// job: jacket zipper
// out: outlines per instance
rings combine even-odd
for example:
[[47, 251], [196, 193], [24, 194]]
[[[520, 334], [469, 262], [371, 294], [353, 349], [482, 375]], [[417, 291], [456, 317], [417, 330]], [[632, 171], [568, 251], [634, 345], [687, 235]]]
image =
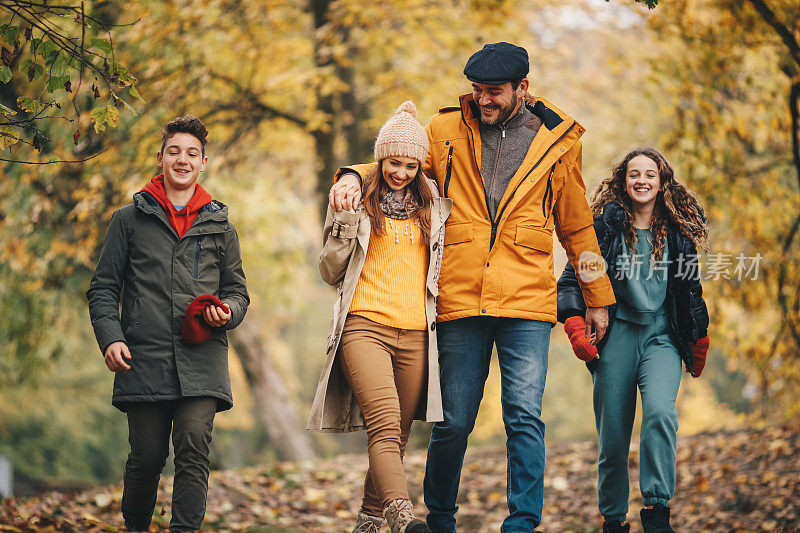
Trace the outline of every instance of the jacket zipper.
[[542, 208], [543, 216], [545, 220], [545, 226], [549, 217], [549, 216], [546, 212], [546, 204], [548, 196], [552, 194], [552, 178], [554, 171], [554, 164], [549, 174], [546, 188], [542, 203]]
[[447, 160], [446, 171], [446, 175], [444, 185], [444, 197], [448, 199], [448, 193], [451, 176], [452, 170], [452, 163], [453, 147], [452, 144], [449, 148]]
[[203, 248], [201, 242], [203, 237], [199, 237], [197, 240], [194, 267], [194, 279], [197, 279], [199, 274], [199, 262], [200, 254]]
[[499, 222], [502, 218], [502, 215], [516, 192], [522, 184], [548, 154], [550, 150], [564, 138], [575, 126], [578, 122], [574, 122], [571, 126], [555, 141], [525, 175], [523, 179], [519, 182], [500, 211], [492, 222], [490, 242], [490, 250], [491, 250], [495, 241]]

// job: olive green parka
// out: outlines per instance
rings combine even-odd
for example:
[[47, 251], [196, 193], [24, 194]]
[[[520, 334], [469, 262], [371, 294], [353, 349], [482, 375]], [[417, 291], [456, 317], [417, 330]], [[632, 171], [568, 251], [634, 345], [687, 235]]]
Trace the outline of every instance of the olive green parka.
[[[117, 210], [113, 215], [87, 295], [91, 319], [101, 354], [114, 342], [125, 341], [131, 353], [130, 369], [115, 374], [112, 404], [124, 411], [126, 402], [158, 401], [200, 396], [213, 397], [218, 400], [218, 411], [229, 409], [233, 406], [227, 358], [228, 344], [226, 330], [236, 328], [243, 319], [250, 302], [241, 260], [237, 231], [228, 218], [228, 207], [214, 200], [202, 207], [192, 225], [181, 238], [171, 226], [161, 206], [147, 191], [134, 194], [133, 202]], [[201, 344], [191, 345], [180, 336], [187, 305], [195, 298], [204, 294], [213, 294], [231, 307], [231, 318], [224, 327], [214, 328], [210, 338]]]

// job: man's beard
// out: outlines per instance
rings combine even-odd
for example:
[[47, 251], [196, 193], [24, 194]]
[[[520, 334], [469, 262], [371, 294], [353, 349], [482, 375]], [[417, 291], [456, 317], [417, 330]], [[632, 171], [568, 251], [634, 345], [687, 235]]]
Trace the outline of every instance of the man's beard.
[[510, 118], [513, 113], [518, 102], [518, 98], [516, 96], [509, 105], [505, 107], [501, 107], [496, 119], [485, 119], [482, 112], [480, 118], [481, 123], [485, 125], [494, 126], [502, 125]]

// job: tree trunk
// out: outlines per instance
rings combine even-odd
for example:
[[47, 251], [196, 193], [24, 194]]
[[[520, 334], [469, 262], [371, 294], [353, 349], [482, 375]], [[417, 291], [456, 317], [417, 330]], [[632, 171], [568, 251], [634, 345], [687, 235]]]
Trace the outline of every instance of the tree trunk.
[[273, 365], [268, 343], [263, 338], [257, 330], [256, 322], [252, 319], [244, 322], [231, 332], [231, 342], [240, 360], [254, 399], [255, 415], [264, 427], [271, 443], [280, 459], [296, 461], [313, 458], [316, 454], [313, 448], [309, 434], [303, 429], [302, 420], [290, 402], [287, 388]]
[[[317, 189], [323, 220], [326, 212], [328, 192], [332, 183], [332, 177], [336, 167], [336, 161], [334, 147], [336, 137], [335, 132], [336, 128], [335, 103], [333, 95], [324, 91], [319, 87], [317, 91], [317, 108], [315, 112], [325, 117], [327, 121], [326, 125], [311, 132], [314, 138], [317, 158]], [[314, 46], [314, 60], [316, 67], [320, 70], [334, 68], [334, 62], [327, 45], [330, 38], [325, 27], [329, 22], [329, 12], [331, 0], [309, 0], [309, 5], [313, 16]]]

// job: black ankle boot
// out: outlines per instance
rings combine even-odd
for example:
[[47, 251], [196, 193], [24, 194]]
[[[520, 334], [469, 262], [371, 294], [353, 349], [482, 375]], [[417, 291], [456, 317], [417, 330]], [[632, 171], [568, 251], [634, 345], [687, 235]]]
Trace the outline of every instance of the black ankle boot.
[[602, 531], [605, 533], [629, 533], [630, 529], [630, 524], [624, 524], [624, 525], [620, 522], [604, 522]]
[[643, 508], [640, 512], [640, 515], [644, 533], [676, 533], [670, 526], [670, 508], [656, 502], [652, 509]]
[[424, 521], [417, 519], [413, 519], [406, 527], [406, 533], [431, 533], [431, 531], [427, 525]]

